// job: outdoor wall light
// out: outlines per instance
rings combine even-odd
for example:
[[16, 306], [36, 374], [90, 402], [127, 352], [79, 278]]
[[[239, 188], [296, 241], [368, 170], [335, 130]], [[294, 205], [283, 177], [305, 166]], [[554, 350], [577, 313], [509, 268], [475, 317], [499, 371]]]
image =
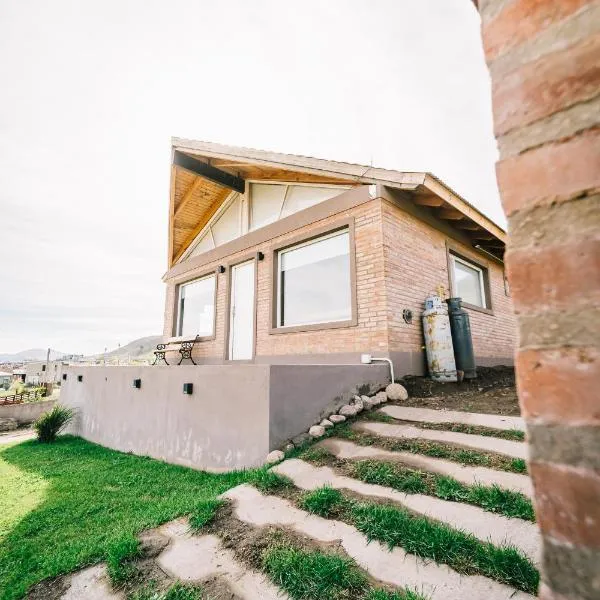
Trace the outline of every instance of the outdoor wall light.
[[183, 386], [183, 393], [186, 394], [191, 395], [193, 392], [193, 383], [184, 383]]
[[78, 375], [77, 378], [78, 382], [82, 382], [83, 380], [83, 375]]
[[138, 378], [133, 380], [133, 387], [137, 389], [140, 389], [141, 387], [141, 379]]
[[65, 373], [66, 374], [62, 374], [62, 380], [65, 381], [67, 380], [67, 374]]
[[219, 265], [217, 268], [217, 272], [221, 274], [225, 273], [226, 269], [223, 265]]
[[260, 261], [264, 260], [265, 256], [264, 253], [263, 253], [259, 251], [258, 253], [257, 251], [256, 258], [259, 262]]

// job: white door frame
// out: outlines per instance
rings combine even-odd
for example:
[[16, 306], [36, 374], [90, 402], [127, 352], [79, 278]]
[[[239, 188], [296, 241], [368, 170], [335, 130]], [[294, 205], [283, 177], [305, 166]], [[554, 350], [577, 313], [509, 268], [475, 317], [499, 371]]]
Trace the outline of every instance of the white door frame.
[[[257, 267], [255, 257], [230, 266], [228, 300], [228, 336], [226, 348], [226, 359], [238, 361], [241, 360], [252, 360], [255, 354], [256, 334], [256, 319]], [[241, 356], [234, 356], [236, 350], [235, 346], [237, 332], [235, 316], [236, 307], [235, 303], [236, 283], [236, 274], [238, 269], [252, 265], [251, 287], [252, 291], [252, 296], [249, 300], [249, 305], [246, 304], [240, 308], [251, 311], [252, 316], [249, 331], [244, 332], [252, 337], [248, 345], [250, 351]]]

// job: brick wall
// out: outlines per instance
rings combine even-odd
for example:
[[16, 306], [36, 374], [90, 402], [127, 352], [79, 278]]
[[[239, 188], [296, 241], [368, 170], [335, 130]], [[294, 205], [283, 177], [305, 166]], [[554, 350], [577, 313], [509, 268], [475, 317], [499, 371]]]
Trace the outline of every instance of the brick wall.
[[[341, 353], [384, 350], [387, 346], [387, 331], [383, 287], [383, 257], [381, 233], [381, 200], [377, 199], [256, 246], [228, 257], [226, 262], [235, 261], [260, 251], [265, 255], [264, 260], [258, 262], [256, 356]], [[274, 247], [299, 236], [309, 237], [316, 229], [335, 225], [350, 217], [354, 218], [357, 267], [358, 326], [353, 327], [289, 333], [269, 335], [273, 270], [272, 259]], [[228, 273], [218, 275], [216, 339], [198, 344], [197, 356], [223, 358], [225, 343], [226, 302]], [[169, 283], [166, 302], [164, 335], [169, 336], [171, 332], [175, 294], [175, 282]], [[218, 261], [206, 265], [200, 269], [187, 273], [183, 280], [187, 280], [213, 269], [225, 261]]]
[[[260, 250], [265, 258], [257, 264], [257, 305], [256, 354], [258, 358], [297, 355], [355, 355], [364, 352], [384, 354], [391, 351], [421, 353], [423, 344], [420, 317], [426, 295], [440, 284], [449, 287], [446, 248], [447, 237], [441, 232], [385, 200], [376, 199], [260, 244], [189, 272], [168, 284], [165, 314], [165, 337], [171, 335], [176, 284], [213, 271], [218, 265], [245, 259]], [[273, 249], [289, 240], [310, 235], [318, 229], [333, 227], [350, 217], [354, 219], [355, 237], [358, 325], [352, 327], [277, 334], [270, 334], [273, 258]], [[478, 357], [511, 358], [514, 350], [514, 325], [510, 299], [505, 292], [502, 266], [490, 261], [463, 244], [460, 252], [485, 264], [489, 271], [494, 315], [470, 311], [475, 350]], [[217, 275], [216, 339], [197, 344], [194, 354], [199, 359], [223, 360], [226, 341], [227, 301], [227, 273]], [[402, 308], [410, 308], [414, 314], [413, 325], [408, 325], [402, 319]]]
[[508, 273], [517, 314], [520, 342], [517, 357], [517, 378], [522, 412], [527, 420], [531, 454], [530, 468], [535, 488], [537, 515], [544, 539], [544, 553], [541, 598], [589, 600], [600, 598], [600, 318], [600, 127], [600, 2], [587, 0], [489, 0], [479, 2], [484, 46], [492, 81], [495, 130], [500, 150], [497, 177], [509, 224]]
[[[422, 330], [418, 317], [422, 313], [424, 298], [441, 284], [448, 292], [450, 287], [446, 249], [448, 236], [386, 200], [383, 207], [383, 227], [385, 259], [385, 272], [390, 350], [419, 350], [423, 344]], [[488, 268], [493, 315], [468, 308], [473, 338], [474, 350], [477, 357], [512, 358], [515, 346], [515, 322], [511, 299], [507, 294], [504, 283], [504, 269], [502, 265], [486, 257], [465, 244], [452, 240], [452, 245], [466, 258], [470, 258]], [[403, 308], [411, 309], [416, 318], [416, 326], [407, 326], [402, 317]]]

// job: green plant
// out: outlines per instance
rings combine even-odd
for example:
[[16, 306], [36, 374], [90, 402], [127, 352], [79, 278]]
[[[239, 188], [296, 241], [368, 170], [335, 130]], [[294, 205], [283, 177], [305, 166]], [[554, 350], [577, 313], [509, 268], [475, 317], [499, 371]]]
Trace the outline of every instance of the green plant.
[[55, 441], [58, 434], [74, 417], [74, 410], [63, 405], [57, 404], [48, 412], [41, 415], [37, 420], [34, 425], [38, 440], [44, 443], [49, 443]]
[[322, 487], [305, 494], [300, 501], [301, 507], [308, 512], [324, 517], [330, 516], [333, 512], [343, 501], [343, 494], [338, 490], [326, 485]]
[[218, 499], [207, 499], [200, 502], [193, 513], [190, 515], [189, 520], [190, 530], [197, 532], [213, 520], [219, 507], [223, 506], [223, 501]]
[[368, 589], [368, 581], [367, 577], [352, 560], [335, 554], [318, 551], [309, 551], [283, 546], [276, 546], [266, 550], [263, 556], [263, 567], [274, 582], [286, 591], [293, 600], [338, 600], [354, 598], [360, 598]]

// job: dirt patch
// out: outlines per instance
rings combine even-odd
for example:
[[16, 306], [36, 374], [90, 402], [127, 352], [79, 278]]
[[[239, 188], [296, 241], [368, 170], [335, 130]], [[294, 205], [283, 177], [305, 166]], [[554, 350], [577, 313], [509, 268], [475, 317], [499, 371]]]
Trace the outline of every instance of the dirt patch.
[[27, 600], [59, 600], [64, 593], [70, 588], [70, 576], [65, 575], [52, 579], [46, 579], [37, 584], [31, 589], [27, 595]]
[[227, 583], [219, 576], [214, 576], [202, 582], [199, 587], [201, 588], [203, 593], [202, 597], [208, 600], [243, 600], [243, 598], [231, 591]]
[[477, 371], [478, 375], [477, 379], [464, 381], [459, 383], [440, 383], [425, 377], [407, 376], [400, 380], [401, 384], [405, 386], [409, 394], [409, 399], [398, 404], [409, 406], [416, 406], [437, 409], [446, 409], [495, 414], [519, 416], [520, 412], [515, 384], [515, 373], [513, 367], [499, 366], [495, 367], [478, 367]]

